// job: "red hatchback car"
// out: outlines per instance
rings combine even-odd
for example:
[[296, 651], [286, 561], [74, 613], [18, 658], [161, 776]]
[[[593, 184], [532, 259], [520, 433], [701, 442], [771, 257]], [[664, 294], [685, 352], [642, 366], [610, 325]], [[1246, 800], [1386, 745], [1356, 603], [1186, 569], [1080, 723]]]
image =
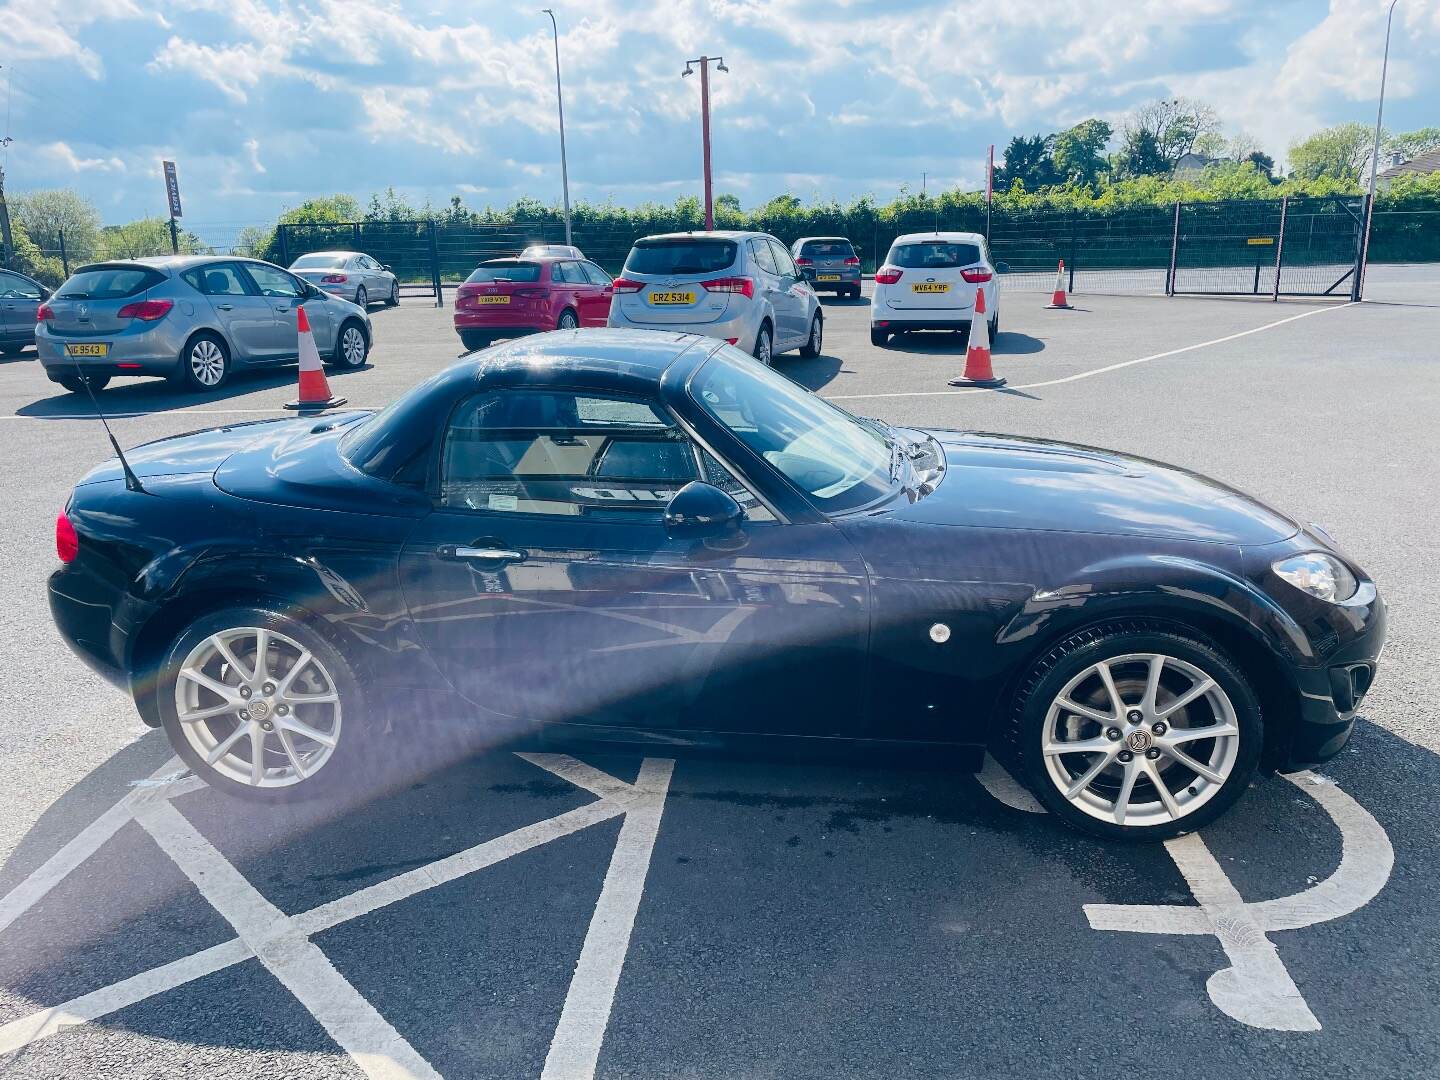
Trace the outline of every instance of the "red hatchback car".
[[481, 263], [456, 292], [454, 307], [454, 326], [466, 350], [486, 347], [495, 339], [530, 332], [581, 327], [602, 327], [607, 324], [613, 292], [612, 279], [592, 261], [561, 258], [499, 258]]

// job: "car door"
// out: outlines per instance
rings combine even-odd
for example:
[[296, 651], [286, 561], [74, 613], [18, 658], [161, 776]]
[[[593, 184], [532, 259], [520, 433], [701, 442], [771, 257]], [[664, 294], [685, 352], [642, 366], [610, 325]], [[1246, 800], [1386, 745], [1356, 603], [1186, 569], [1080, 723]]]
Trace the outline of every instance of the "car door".
[[772, 247], [764, 238], [751, 238], [747, 243], [752, 273], [756, 282], [756, 296], [763, 299], [772, 312], [775, 320], [774, 333], [774, 346], [776, 351], [782, 348], [789, 332], [786, 327], [784, 311], [786, 303], [784, 287]]
[[581, 323], [585, 326], [603, 326], [607, 324], [613, 293], [612, 279], [596, 264], [587, 261], [576, 264], [589, 283], [589, 287], [586, 291], [582, 300]]
[[37, 311], [42, 296], [40, 287], [32, 281], [20, 275], [0, 270], [0, 344], [28, 344], [33, 342]]
[[[670, 539], [661, 520], [664, 505], [679, 488], [702, 475], [698, 452], [654, 401], [583, 392], [512, 390], [481, 393], [458, 407], [444, 439], [434, 512], [416, 526], [401, 553], [401, 576], [417, 635], [454, 688], [476, 706], [517, 726], [562, 723], [636, 730], [844, 734], [860, 721], [868, 628], [864, 568], [835, 529], [824, 544], [804, 527], [793, 533], [754, 498], [743, 536], [729, 546]], [[714, 462], [703, 475], [719, 479]]]
[[777, 317], [783, 326], [776, 338], [783, 337], [787, 347], [794, 347], [804, 343], [809, 334], [810, 298], [813, 292], [786, 248], [773, 238], [767, 238], [779, 275], [778, 293], [781, 299], [777, 309]]
[[389, 296], [390, 289], [387, 276], [377, 263], [367, 255], [359, 255], [357, 259], [357, 264], [364, 277], [368, 295], [371, 299], [378, 300]]
[[555, 294], [554, 313], [556, 321], [567, 306], [574, 311], [579, 325], [584, 325], [585, 294], [590, 290], [589, 282], [577, 263], [572, 261], [558, 261], [551, 265], [552, 287]]
[[258, 289], [237, 263], [213, 263], [191, 268], [182, 274], [183, 280], [207, 298], [216, 320], [231, 349], [232, 357], [247, 362], [265, 362], [275, 359], [277, 317], [272, 301], [260, 295]]
[[[274, 317], [270, 330], [267, 354], [272, 359], [294, 359], [298, 354], [298, 320], [295, 310], [306, 298], [307, 288], [294, 276], [277, 267], [257, 262], [247, 262], [240, 265], [258, 293], [269, 305]], [[306, 309], [318, 350], [323, 356], [334, 348], [334, 329], [327, 304], [319, 300]]]

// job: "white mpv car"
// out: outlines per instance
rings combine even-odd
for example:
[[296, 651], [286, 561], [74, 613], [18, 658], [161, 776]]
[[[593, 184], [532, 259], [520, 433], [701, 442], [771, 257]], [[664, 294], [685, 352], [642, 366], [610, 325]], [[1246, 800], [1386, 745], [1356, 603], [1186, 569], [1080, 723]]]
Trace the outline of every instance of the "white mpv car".
[[984, 236], [961, 231], [902, 234], [893, 242], [884, 264], [877, 269], [871, 311], [871, 344], [884, 346], [892, 335], [911, 330], [947, 330], [968, 332], [972, 321], [977, 290], [983, 289], [992, 343], [999, 329], [999, 286]]
[[668, 330], [722, 338], [768, 364], [775, 355], [796, 348], [804, 358], [819, 356], [822, 347], [823, 317], [817, 296], [785, 246], [769, 234], [734, 231], [717, 231], [657, 235], [635, 241], [620, 276], [613, 280], [614, 291], [608, 323], [610, 327]]

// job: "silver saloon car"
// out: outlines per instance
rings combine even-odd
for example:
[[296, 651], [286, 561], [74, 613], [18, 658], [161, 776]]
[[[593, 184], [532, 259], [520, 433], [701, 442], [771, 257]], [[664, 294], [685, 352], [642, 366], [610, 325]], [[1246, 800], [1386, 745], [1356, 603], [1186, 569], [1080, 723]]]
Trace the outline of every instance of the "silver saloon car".
[[363, 253], [348, 251], [326, 251], [304, 254], [291, 262], [290, 271], [332, 295], [345, 298], [365, 309], [373, 302], [384, 302], [388, 307], [399, 304], [399, 281], [391, 268]]
[[298, 360], [297, 309], [303, 304], [322, 359], [337, 370], [364, 366], [373, 337], [369, 315], [349, 301], [333, 297], [277, 266], [250, 258], [204, 256], [166, 256], [98, 263], [79, 267], [38, 310], [35, 332], [40, 360], [49, 379], [74, 392], [105, 387], [116, 376], [161, 376], [197, 392], [217, 390], [236, 369], [279, 367]]
[[608, 323], [610, 327], [668, 330], [709, 336], [729, 341], [768, 365], [775, 355], [797, 348], [804, 357], [817, 357], [822, 349], [823, 315], [815, 293], [784, 246], [771, 235], [756, 232], [716, 231], [658, 235], [639, 239], [632, 247], [620, 276], [613, 281], [614, 293]]

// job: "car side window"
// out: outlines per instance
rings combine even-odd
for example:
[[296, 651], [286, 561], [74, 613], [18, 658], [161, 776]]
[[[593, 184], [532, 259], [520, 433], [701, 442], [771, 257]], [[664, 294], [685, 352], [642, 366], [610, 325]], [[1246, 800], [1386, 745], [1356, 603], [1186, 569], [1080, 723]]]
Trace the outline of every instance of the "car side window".
[[778, 241], [770, 240], [767, 241], [772, 251], [779, 274], [797, 277], [801, 276], [789, 252]]
[[587, 261], [579, 265], [592, 284], [607, 287], [612, 284], [612, 280], [608, 274], [596, 264]]
[[303, 295], [302, 289], [294, 278], [277, 268], [257, 263], [244, 264], [244, 270], [255, 284], [261, 295], [269, 297], [297, 298]]
[[579, 517], [592, 521], [659, 522], [666, 502], [684, 485], [700, 477], [694, 449], [668, 415], [648, 401], [564, 391], [509, 390], [477, 395], [458, 407], [447, 430], [441, 464], [440, 503], [450, 509]]
[[778, 275], [780, 272], [768, 242], [762, 239], [753, 239], [748, 242], [752, 258], [761, 269], [769, 273]]
[[573, 264], [565, 262], [557, 262], [552, 265], [551, 276], [553, 282], [569, 284], [577, 283], [576, 276], [572, 270]]
[[19, 275], [11, 273], [0, 271], [0, 298], [13, 299], [40, 300], [42, 295], [39, 286]]
[[774, 514], [755, 496], [753, 492], [722, 463], [701, 447], [700, 454], [704, 481], [730, 494], [744, 510], [748, 521], [755, 522], [773, 522], [777, 520]]
[[196, 267], [186, 271], [180, 276], [190, 285], [203, 294], [212, 296], [229, 295], [246, 295], [251, 292], [234, 264], [220, 264]]

